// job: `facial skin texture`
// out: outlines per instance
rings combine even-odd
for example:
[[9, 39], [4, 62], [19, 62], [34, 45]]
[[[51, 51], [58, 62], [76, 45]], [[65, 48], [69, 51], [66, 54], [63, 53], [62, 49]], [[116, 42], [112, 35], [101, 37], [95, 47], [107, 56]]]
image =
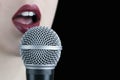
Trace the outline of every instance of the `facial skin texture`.
[[[23, 34], [24, 33], [22, 33], [18, 30], [16, 28], [12, 21], [12, 18], [14, 14], [15, 14], [17, 10], [18, 11], [20, 7], [26, 4], [36, 4], [40, 10], [41, 14], [40, 26], [44, 26], [51, 27], [53, 22], [57, 6], [58, 0], [0, 0], [0, 80], [21, 80], [25, 80], [25, 78], [20, 78], [18, 79], [17, 75], [17, 73], [19, 77], [23, 76], [25, 77], [23, 71], [24, 73], [24, 68], [23, 64], [19, 55], [19, 42]], [[17, 77], [14, 77], [15, 76]]]
[[40, 25], [43, 26], [47, 26], [51, 27], [53, 21], [56, 8], [58, 0], [0, 0], [0, 51], [6, 51], [6, 53], [16, 54], [17, 53], [18, 55], [18, 44], [20, 39], [22, 35], [15, 27], [11, 20], [13, 16], [19, 8], [25, 4], [36, 4], [39, 8], [41, 12], [41, 18], [40, 22], [41, 20]]

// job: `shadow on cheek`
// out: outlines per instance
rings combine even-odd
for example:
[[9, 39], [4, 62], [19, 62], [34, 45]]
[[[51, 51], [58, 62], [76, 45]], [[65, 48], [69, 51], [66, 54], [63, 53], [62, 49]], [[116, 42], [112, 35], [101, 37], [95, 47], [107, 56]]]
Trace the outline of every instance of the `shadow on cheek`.
[[0, 48], [0, 54], [3, 54], [7, 56], [11, 56], [20, 57], [20, 53], [19, 50], [16, 50], [12, 51], [4, 47], [5, 48], [1, 47]]

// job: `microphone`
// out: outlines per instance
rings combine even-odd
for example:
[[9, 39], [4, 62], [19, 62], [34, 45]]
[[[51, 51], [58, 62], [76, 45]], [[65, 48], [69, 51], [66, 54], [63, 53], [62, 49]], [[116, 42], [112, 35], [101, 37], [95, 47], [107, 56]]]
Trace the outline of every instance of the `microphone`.
[[45, 27], [36, 27], [38, 26], [31, 28], [26, 32], [24, 34], [21, 39], [20, 44], [20, 54], [24, 63], [26, 70], [26, 76], [27, 80], [54, 80], [54, 73], [55, 67], [56, 67], [61, 55], [61, 52], [62, 48], [60, 39], [56, 32], [52, 29], [44, 26]]

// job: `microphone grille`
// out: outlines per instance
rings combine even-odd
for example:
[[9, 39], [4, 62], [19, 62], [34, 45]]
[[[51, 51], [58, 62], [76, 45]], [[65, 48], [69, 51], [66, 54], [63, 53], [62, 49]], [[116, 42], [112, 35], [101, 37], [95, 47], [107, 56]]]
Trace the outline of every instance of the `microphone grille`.
[[[51, 49], [37, 49], [39, 48], [34, 46], [57, 46], [61, 47], [61, 42], [59, 37], [56, 32], [52, 29], [47, 27], [34, 27], [30, 29], [29, 29], [23, 36], [20, 43], [20, 52], [21, 55], [25, 65], [27, 66], [25, 67], [36, 66], [51, 66], [55, 67], [60, 57], [61, 53], [61, 49], [55, 49], [57, 50]], [[25, 49], [21, 48], [21, 46], [23, 46], [24, 45], [32, 45], [34, 49], [30, 48], [31, 49]]]

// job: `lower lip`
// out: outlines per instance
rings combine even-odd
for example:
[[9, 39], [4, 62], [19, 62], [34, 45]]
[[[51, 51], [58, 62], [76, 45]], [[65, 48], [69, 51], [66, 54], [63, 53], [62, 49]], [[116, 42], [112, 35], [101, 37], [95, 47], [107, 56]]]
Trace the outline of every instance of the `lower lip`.
[[40, 24], [40, 22], [39, 22], [32, 24], [26, 25], [28, 24], [23, 24], [15, 22], [13, 22], [16, 28], [22, 33], [24, 33], [29, 29], [33, 27], [39, 26]]
[[[13, 23], [18, 30], [23, 33], [24, 33], [29, 29], [33, 27], [39, 26], [40, 25], [40, 21], [41, 15], [38, 7], [36, 6], [38, 5], [33, 4], [35, 5], [31, 5], [27, 4], [23, 6], [16, 12], [16, 13], [13, 17], [12, 19]], [[14, 16], [18, 15], [20, 13], [24, 11], [32, 11], [36, 13], [37, 15], [38, 18], [39, 16], [39, 20], [37, 22], [29, 24], [25, 24], [19, 23], [15, 21], [14, 20]]]

